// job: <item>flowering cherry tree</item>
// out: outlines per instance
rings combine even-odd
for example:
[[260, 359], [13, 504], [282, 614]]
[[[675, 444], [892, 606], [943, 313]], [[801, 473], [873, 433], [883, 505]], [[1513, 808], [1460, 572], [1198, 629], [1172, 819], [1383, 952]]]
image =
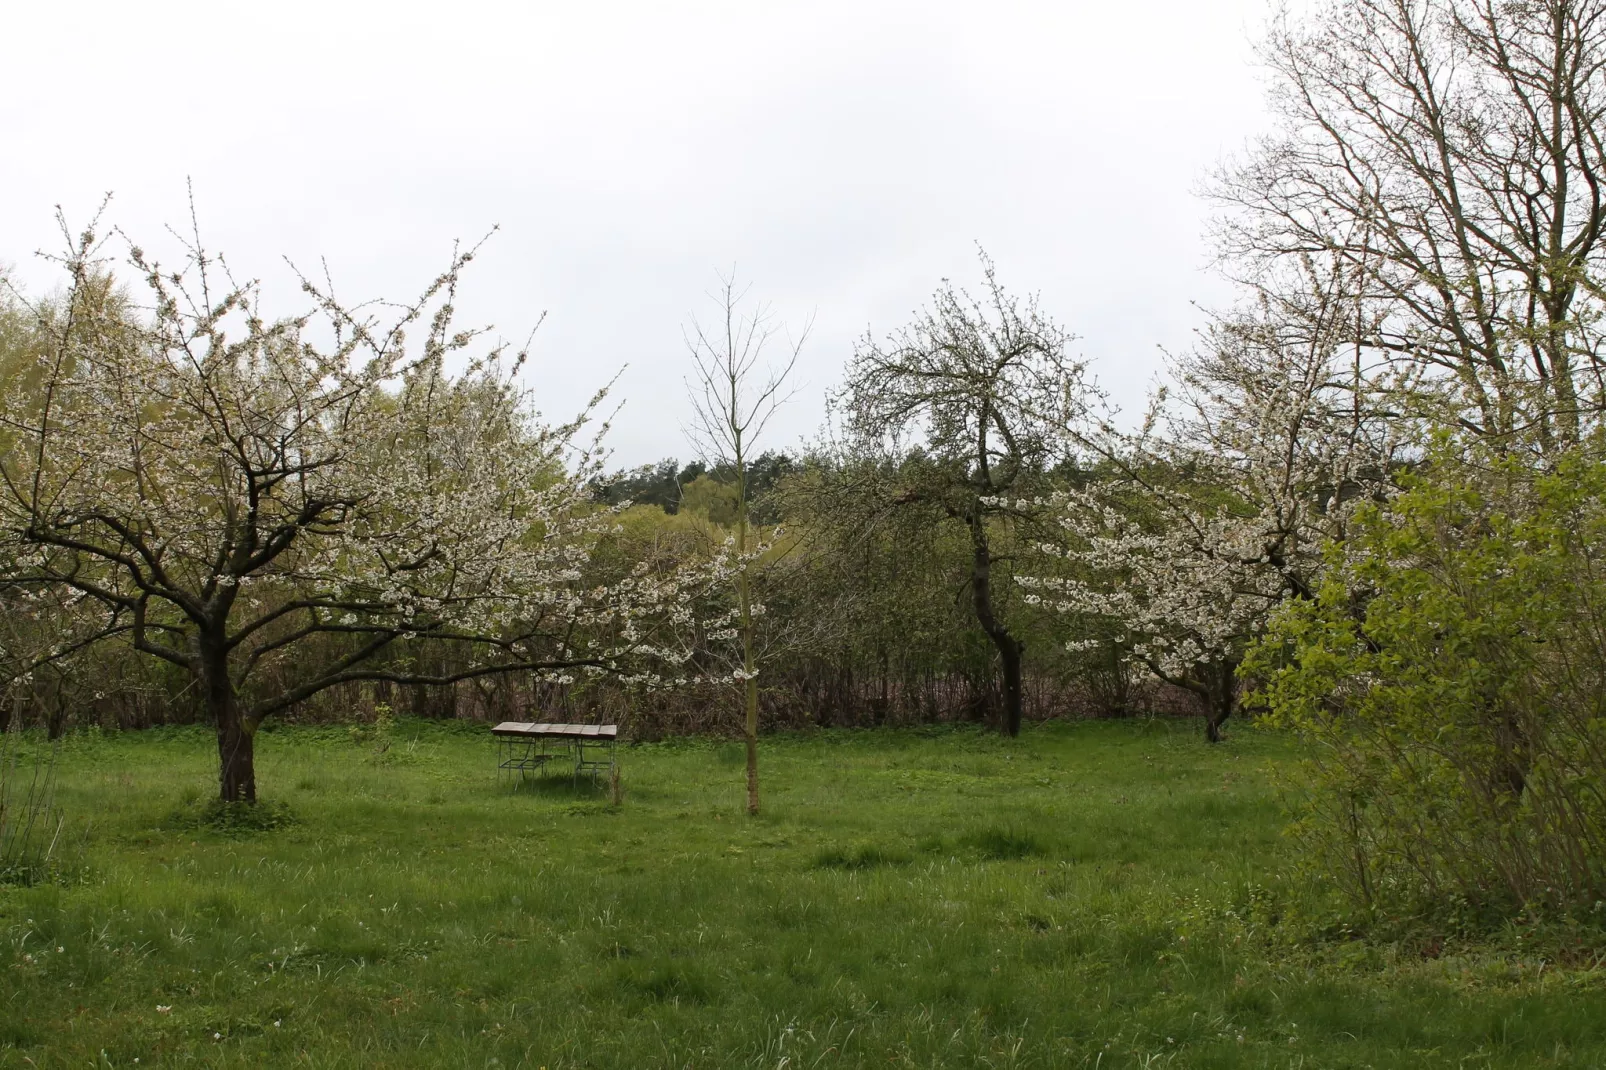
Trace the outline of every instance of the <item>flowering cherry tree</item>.
[[892, 477], [868, 479], [864, 488], [879, 512], [896, 507], [929, 510], [964, 529], [972, 551], [967, 585], [975, 620], [998, 651], [1003, 687], [1003, 731], [1012, 736], [1019, 733], [1022, 713], [1022, 641], [1000, 611], [998, 586], [1008, 582], [996, 569], [993, 540], [999, 526], [1029, 524], [1037, 513], [1030, 489], [1069, 452], [1069, 427], [1081, 418], [1088, 389], [1081, 364], [1066, 353], [1070, 337], [1030, 299], [1023, 302], [1003, 289], [986, 254], [981, 254], [985, 288], [977, 297], [945, 281], [915, 321], [882, 342], [867, 337], [854, 354], [839, 401], [846, 413], [856, 471], [889, 473]]
[[1173, 364], [1174, 391], [1161, 390], [1140, 432], [1123, 434], [1106, 422], [1083, 439], [1098, 462], [1083, 485], [1054, 496], [1064, 537], [1039, 547], [1058, 566], [1023, 580], [1030, 600], [1113, 632], [1121, 652], [1161, 679], [1195, 693], [1206, 704], [1206, 738], [1216, 741], [1237, 700], [1236, 673], [1247, 645], [1283, 598], [1311, 596], [1330, 540], [1342, 541], [1354, 502], [1386, 491], [1405, 425], [1389, 416], [1386, 398], [1408, 395], [1408, 384], [1360, 364], [1355, 350], [1339, 348], [1334, 339], [1367, 309], [1346, 275], [1305, 266], [1308, 288], [1299, 300], [1267, 300], [1244, 314], [1218, 321], [1207, 333], [1199, 352]]
[[[13, 551], [3, 584], [12, 592], [70, 592], [101, 607], [108, 630], [124, 630], [135, 649], [186, 670], [217, 729], [221, 799], [255, 801], [253, 740], [262, 721], [337, 683], [366, 680], [444, 684], [485, 674], [526, 670], [560, 683], [583, 671], [629, 671], [642, 658], [674, 651], [654, 644], [649, 622], [676, 615], [675, 583], [639, 564], [620, 563], [601, 576], [594, 551], [614, 520], [590, 501], [584, 482], [597, 469], [597, 445], [575, 445], [583, 420], [555, 427], [540, 423], [512, 375], [524, 355], [495, 346], [471, 357], [480, 334], [451, 325], [458, 282], [474, 251], [460, 252], [414, 304], [346, 307], [323, 285], [303, 282], [312, 312], [271, 322], [260, 314], [257, 286], [233, 281], [224, 262], [192, 243], [179, 270], [164, 269], [133, 246], [126, 255], [149, 303], [140, 309], [108, 283], [107, 242], [86, 231], [58, 261], [69, 279], [65, 298], [38, 312], [42, 344], [35, 358], [9, 370], [0, 404], [0, 529]], [[446, 670], [420, 673], [408, 653], [434, 643], [454, 653]]]

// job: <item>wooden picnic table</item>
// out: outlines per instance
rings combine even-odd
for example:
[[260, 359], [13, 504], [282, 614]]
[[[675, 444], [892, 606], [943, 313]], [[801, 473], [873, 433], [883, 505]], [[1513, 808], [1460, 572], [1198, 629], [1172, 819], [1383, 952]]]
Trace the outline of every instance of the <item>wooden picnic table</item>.
[[[533, 771], [544, 772], [548, 764], [557, 759], [572, 756], [574, 760], [573, 775], [577, 777], [583, 772], [596, 776], [605, 768], [611, 773], [616, 764], [617, 724], [585, 724], [507, 721], [497, 724], [491, 731], [499, 746], [499, 769], [526, 775]], [[587, 758], [587, 746], [595, 756], [599, 748], [605, 748], [606, 759]]]

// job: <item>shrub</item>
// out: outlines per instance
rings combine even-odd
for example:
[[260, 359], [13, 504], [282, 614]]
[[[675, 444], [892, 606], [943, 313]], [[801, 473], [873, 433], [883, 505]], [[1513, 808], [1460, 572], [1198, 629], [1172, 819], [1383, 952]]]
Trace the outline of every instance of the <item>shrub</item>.
[[1606, 891], [1606, 464], [1573, 456], [1538, 475], [1507, 459], [1452, 458], [1441, 455], [1390, 502], [1364, 509], [1318, 597], [1285, 605], [1245, 665], [1274, 721], [1297, 728], [1314, 744], [1297, 831], [1319, 865], [1366, 905], [1506, 915], [1525, 906], [1590, 913]]

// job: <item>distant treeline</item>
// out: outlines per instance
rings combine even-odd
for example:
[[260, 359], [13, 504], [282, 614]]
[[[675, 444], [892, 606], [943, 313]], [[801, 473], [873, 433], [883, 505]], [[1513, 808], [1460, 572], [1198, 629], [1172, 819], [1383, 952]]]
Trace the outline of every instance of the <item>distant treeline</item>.
[[[631, 504], [659, 506], [666, 514], [674, 515], [686, 504], [701, 510], [719, 523], [729, 523], [734, 517], [734, 495], [736, 473], [732, 464], [694, 460], [682, 466], [676, 458], [667, 458], [656, 463], [618, 471], [594, 478], [589, 484], [596, 502], [609, 505]], [[775, 523], [779, 516], [768, 498], [782, 478], [798, 469], [799, 463], [787, 453], [767, 451], [746, 464], [747, 492], [756, 520], [765, 523]]]

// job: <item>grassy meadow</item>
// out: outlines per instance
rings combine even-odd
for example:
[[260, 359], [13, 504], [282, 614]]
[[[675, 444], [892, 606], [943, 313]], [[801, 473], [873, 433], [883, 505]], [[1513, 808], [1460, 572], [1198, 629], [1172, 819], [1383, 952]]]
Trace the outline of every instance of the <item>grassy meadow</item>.
[[560, 777], [521, 786], [498, 777], [484, 726], [400, 721], [382, 754], [374, 738], [342, 728], [281, 728], [258, 737], [260, 792], [287, 805], [288, 823], [268, 830], [221, 829], [198, 819], [214, 781], [215, 744], [201, 728], [71, 737], [62, 751], [58, 797], [73, 830], [60, 880], [0, 888], [0, 1067], [748, 1067], [782, 1070], [822, 1067], [1585, 1067], [1606, 1065], [1606, 966], [1544, 934], [1511, 928], [1458, 943], [1357, 934], [1311, 881], [1289, 877], [1275, 772], [1297, 760], [1288, 739], [1241, 726], [1223, 746], [1205, 747], [1192, 722], [1098, 722], [1033, 726], [1015, 741], [972, 730], [824, 732], [763, 741], [764, 814], [743, 816], [740, 746], [704, 740], [621, 747], [625, 801]]

